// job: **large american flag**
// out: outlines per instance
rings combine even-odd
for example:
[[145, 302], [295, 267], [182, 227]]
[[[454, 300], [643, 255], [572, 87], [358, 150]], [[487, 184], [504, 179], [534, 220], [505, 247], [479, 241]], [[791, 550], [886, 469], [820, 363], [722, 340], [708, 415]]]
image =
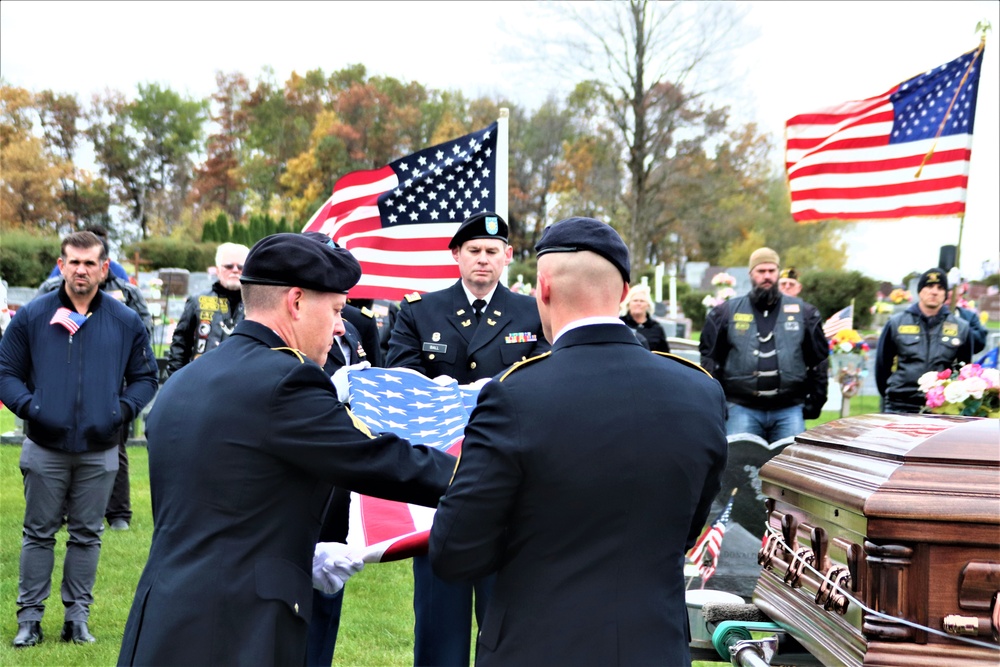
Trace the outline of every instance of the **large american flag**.
[[352, 252], [361, 264], [363, 273], [360, 283], [350, 291], [352, 298], [379, 298], [399, 301], [406, 293], [432, 291], [448, 287], [459, 278], [458, 268], [447, 247], [459, 224], [476, 212], [496, 209], [496, 155], [498, 124], [401, 158], [380, 169], [349, 173], [338, 180], [331, 196], [301, 231], [320, 231]]
[[903, 82], [879, 96], [845, 103], [796, 116], [786, 122], [786, 163], [792, 202], [792, 214], [795, 221], [896, 219], [913, 216], [956, 216], [964, 213], [975, 111], [982, 60], [983, 46], [937, 68]]
[[827, 339], [831, 339], [839, 331], [853, 328], [853, 304], [836, 312], [824, 323], [823, 328], [824, 334]]
[[710, 527], [705, 530], [699, 538], [695, 545], [687, 554], [687, 559], [696, 566], [696, 570], [701, 577], [703, 587], [718, 567], [718, 558], [721, 551], [721, 546], [733, 506], [737, 489], [734, 488], [726, 506]]
[[[436, 382], [413, 370], [400, 368], [370, 368], [348, 371], [351, 411], [374, 432], [391, 431], [415, 444], [422, 444], [458, 455], [465, 428], [482, 384], [460, 385], [454, 380]], [[428, 535], [436, 509], [370, 497], [352, 493], [349, 530], [347, 543], [363, 554], [365, 562], [384, 562], [406, 558], [426, 552]]]

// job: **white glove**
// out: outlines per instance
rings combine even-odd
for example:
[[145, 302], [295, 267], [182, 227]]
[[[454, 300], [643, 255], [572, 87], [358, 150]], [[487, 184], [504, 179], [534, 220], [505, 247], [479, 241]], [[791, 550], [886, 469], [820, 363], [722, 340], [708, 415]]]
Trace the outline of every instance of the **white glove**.
[[457, 384], [457, 381], [453, 378], [447, 375], [441, 375], [432, 379], [432, 382], [440, 386], [444, 387], [448, 386], [452, 384]]
[[360, 556], [354, 554], [346, 544], [333, 542], [321, 542], [316, 545], [314, 553], [312, 573], [314, 587], [328, 594], [334, 594], [340, 591], [350, 577], [364, 569], [364, 563]]
[[348, 377], [348, 372], [354, 370], [363, 370], [371, 367], [370, 361], [362, 361], [356, 364], [342, 367], [331, 376], [331, 380], [336, 390], [338, 398], [342, 404], [349, 404], [352, 397], [352, 394]]

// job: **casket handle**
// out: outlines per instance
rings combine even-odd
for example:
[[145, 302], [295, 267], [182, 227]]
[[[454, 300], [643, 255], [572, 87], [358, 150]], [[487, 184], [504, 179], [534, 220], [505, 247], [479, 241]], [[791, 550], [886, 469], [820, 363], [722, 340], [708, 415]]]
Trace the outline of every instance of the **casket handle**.
[[831, 565], [828, 555], [828, 539], [826, 530], [818, 526], [811, 529], [810, 535], [812, 548], [815, 555], [815, 568], [821, 571], [827, 571]]
[[781, 522], [781, 526], [784, 542], [790, 552], [795, 552], [797, 548], [797, 532], [798, 522], [794, 515], [787, 513], [782, 516]]

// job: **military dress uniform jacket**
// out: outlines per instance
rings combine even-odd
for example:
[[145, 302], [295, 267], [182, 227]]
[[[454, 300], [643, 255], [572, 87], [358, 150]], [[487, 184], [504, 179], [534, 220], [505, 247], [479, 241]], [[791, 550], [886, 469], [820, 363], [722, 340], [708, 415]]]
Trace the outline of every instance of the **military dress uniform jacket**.
[[439, 451], [412, 445], [389, 433], [373, 438], [337, 399], [331, 380], [316, 363], [294, 354], [274, 332], [257, 322], [243, 321], [225, 345], [177, 372], [162, 388], [147, 423], [154, 531], [149, 555], [125, 629], [119, 665], [304, 665], [312, 596], [311, 565], [322, 513], [333, 485], [394, 500], [434, 506], [448, 484], [456, 459]]
[[549, 346], [544, 337], [535, 299], [513, 293], [503, 285], [498, 286], [477, 327], [475, 316], [460, 280], [449, 288], [404, 299], [389, 341], [389, 351], [385, 366], [410, 368], [432, 378], [442, 375], [451, 376], [462, 385], [493, 376], [517, 362], [548, 350]]
[[430, 535], [430, 557], [436, 574], [447, 580], [464, 580], [498, 572], [477, 647], [477, 667], [496, 665], [678, 665], [690, 662], [683, 571], [684, 555], [702, 530], [726, 464], [725, 399], [719, 383], [702, 371], [674, 358], [646, 351], [626, 325], [598, 324], [569, 330], [557, 339], [550, 355], [521, 364], [484, 386], [466, 430], [462, 453], [454, 481], [439, 506]]

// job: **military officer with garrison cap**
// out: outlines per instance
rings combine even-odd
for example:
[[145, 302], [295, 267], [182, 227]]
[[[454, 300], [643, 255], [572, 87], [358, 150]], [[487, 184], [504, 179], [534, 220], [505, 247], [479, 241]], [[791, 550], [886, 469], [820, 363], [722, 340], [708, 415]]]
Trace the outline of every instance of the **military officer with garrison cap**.
[[349, 289], [360, 279], [361, 267], [348, 251], [297, 234], [277, 234], [262, 239], [249, 252], [241, 278], [245, 317], [226, 342], [197, 363], [184, 366], [164, 385], [146, 424], [154, 527], [150, 551], [125, 629], [119, 665], [303, 665], [306, 658], [306, 641], [314, 581], [330, 594], [336, 591], [321, 577], [327, 568], [317, 544], [323, 511], [333, 486], [399, 501], [435, 507], [451, 476], [456, 460], [445, 453], [411, 444], [391, 434], [374, 435], [339, 401], [329, 377], [322, 369]]
[[[386, 366], [411, 368], [429, 377], [450, 376], [462, 385], [493, 376], [517, 362], [545, 351], [550, 347], [544, 337], [535, 299], [514, 293], [499, 283], [504, 267], [511, 262], [512, 248], [508, 244], [508, 224], [495, 212], [479, 212], [463, 222], [448, 245], [462, 277], [451, 287], [432, 293], [407, 295], [401, 305], [390, 339]], [[472, 606], [472, 583], [446, 584], [432, 575], [427, 557], [415, 557], [414, 561], [415, 665], [462, 667], [468, 664]], [[492, 578], [476, 581], [475, 609], [480, 623]]]
[[[538, 257], [537, 306], [552, 352], [516, 365], [484, 386], [467, 428], [455, 479], [440, 504], [430, 533], [430, 556], [436, 573], [451, 582], [497, 573], [494, 589], [478, 635], [476, 667], [521, 665], [690, 665], [683, 571], [684, 552], [692, 546], [706, 520], [726, 463], [725, 396], [719, 384], [697, 365], [669, 354], [647, 351], [618, 316], [618, 306], [628, 292], [629, 263], [627, 246], [610, 226], [590, 218], [571, 218], [549, 226], [536, 246]], [[622, 424], [628, 424], [628, 439], [622, 440]]]

